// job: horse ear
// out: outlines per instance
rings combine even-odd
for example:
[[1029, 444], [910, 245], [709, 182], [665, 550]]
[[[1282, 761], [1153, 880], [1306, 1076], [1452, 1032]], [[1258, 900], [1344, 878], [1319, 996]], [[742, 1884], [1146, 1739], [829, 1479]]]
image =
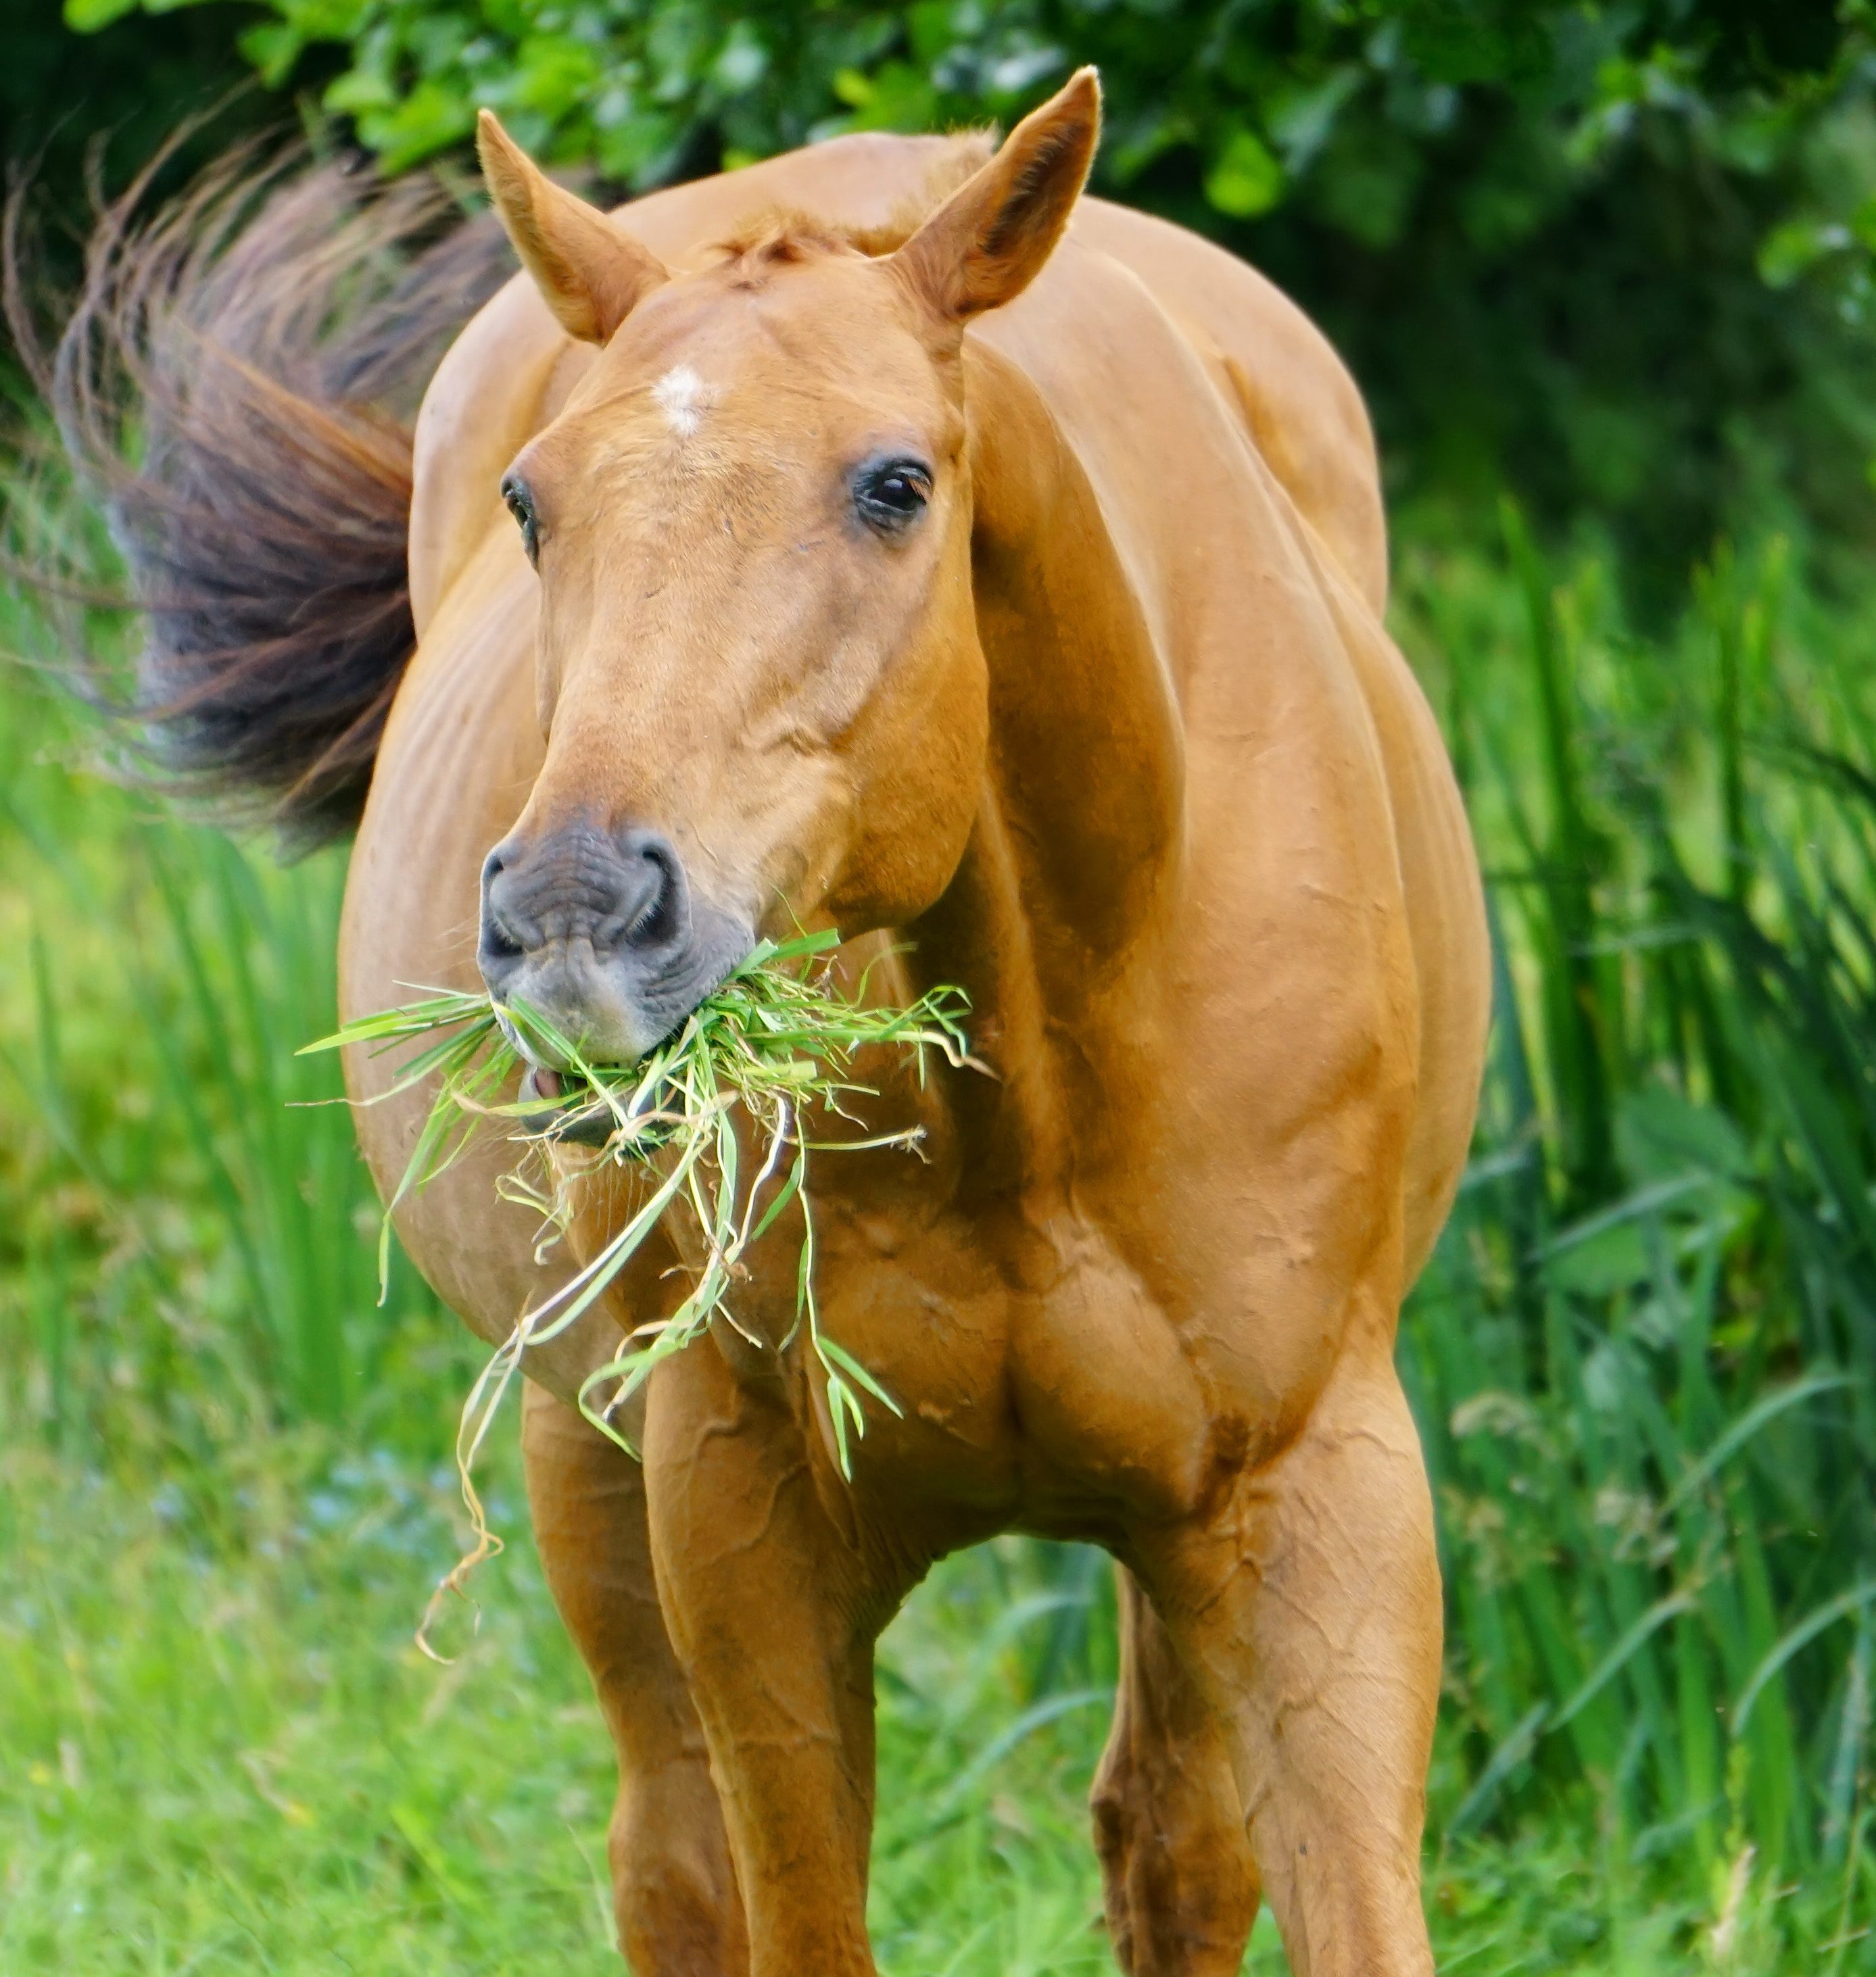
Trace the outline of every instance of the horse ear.
[[509, 238], [551, 312], [570, 335], [603, 346], [644, 295], [669, 279], [668, 272], [652, 254], [591, 205], [552, 183], [513, 141], [492, 112], [484, 108], [477, 118], [477, 151], [488, 191]]
[[1084, 66], [1059, 93], [1019, 123], [992, 158], [940, 207], [890, 259], [894, 271], [942, 318], [958, 322], [1011, 301], [1029, 284], [1049, 258], [1064, 231], [1092, 162], [1101, 127], [1101, 92], [1096, 70]]

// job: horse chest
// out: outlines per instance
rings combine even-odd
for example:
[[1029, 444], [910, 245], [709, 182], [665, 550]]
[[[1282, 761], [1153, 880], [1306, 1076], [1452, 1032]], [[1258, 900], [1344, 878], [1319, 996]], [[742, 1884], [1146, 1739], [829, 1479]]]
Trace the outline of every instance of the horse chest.
[[[1070, 1218], [1028, 1233], [1026, 1257], [1012, 1267], [1010, 1233], [953, 1216], [923, 1225], [877, 1213], [827, 1216], [820, 1253], [820, 1309], [825, 1332], [860, 1360], [903, 1411], [899, 1419], [868, 1401], [868, 1431], [856, 1458], [857, 1486], [888, 1503], [916, 1498], [934, 1511], [952, 1503], [962, 1517], [1062, 1535], [1095, 1534], [1138, 1518], [1180, 1515], [1195, 1507], [1212, 1484], [1226, 1446], [1243, 1441], [1211, 1402], [1174, 1324], [1098, 1229]], [[810, 1374], [810, 1404], [821, 1412]]]

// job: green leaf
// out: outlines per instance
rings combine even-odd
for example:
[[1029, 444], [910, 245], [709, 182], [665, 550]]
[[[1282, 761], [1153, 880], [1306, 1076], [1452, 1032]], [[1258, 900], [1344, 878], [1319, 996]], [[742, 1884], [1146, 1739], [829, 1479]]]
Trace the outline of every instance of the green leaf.
[[94, 33], [137, 9], [138, 0], [65, 0], [62, 15], [68, 27], [79, 33]]
[[824, 1333], [819, 1341], [819, 1349], [824, 1359], [830, 1360], [897, 1417], [903, 1418], [903, 1409], [855, 1357]]
[[1288, 89], [1263, 105], [1271, 137], [1282, 151], [1286, 167], [1293, 176], [1303, 173], [1327, 144], [1342, 110], [1360, 86], [1363, 71], [1359, 65], [1352, 62], [1343, 64], [1312, 85]]
[[1866, 1579], [1822, 1602], [1803, 1620], [1785, 1632], [1754, 1671], [1740, 1694], [1733, 1713], [1732, 1731], [1736, 1738], [1742, 1734], [1759, 1694], [1802, 1649], [1835, 1622], [1876, 1601], [1876, 1579]]
[[1283, 167], [1260, 138], [1247, 127], [1240, 126], [1232, 131], [1204, 179], [1207, 200], [1217, 210], [1234, 218], [1250, 219], [1270, 210], [1280, 200], [1285, 184]]
[[551, 120], [560, 120], [595, 91], [603, 74], [599, 53], [590, 45], [567, 35], [535, 35], [523, 41], [517, 54], [509, 100], [517, 107], [532, 110]]
[[856, 130], [923, 130], [937, 120], [939, 102], [936, 91], [926, 74], [903, 61], [888, 61], [870, 78], [858, 77], [854, 71], [844, 71], [834, 79], [835, 93], [854, 104], [854, 114], [847, 121], [847, 128]]
[[1736, 1123], [1716, 1107], [1696, 1104], [1661, 1084], [1653, 1082], [1625, 1094], [1620, 1103], [1617, 1124], [1618, 1145], [1627, 1170], [1642, 1180], [1668, 1180], [1693, 1168], [1715, 1175], [1744, 1178], [1752, 1173], [1752, 1150]]
[[296, 64], [305, 45], [297, 29], [285, 21], [261, 23], [244, 30], [237, 38], [237, 45], [243, 56], [258, 71], [263, 83], [269, 87], [277, 87], [285, 82]]
[[435, 78], [420, 82], [400, 105], [388, 113], [373, 113], [359, 119], [360, 136], [378, 154], [384, 170], [392, 173], [468, 137], [474, 122], [474, 108], [461, 88]]
[[801, 1189], [805, 1174], [807, 1148], [798, 1145], [797, 1153], [784, 1183], [753, 1228], [749, 1239], [751, 1244], [760, 1239], [765, 1234]]
[[684, 127], [679, 116], [666, 110], [632, 108], [599, 130], [598, 140], [599, 163], [607, 173], [636, 186], [656, 178], [662, 164], [680, 143]]
[[715, 86], [728, 97], [740, 94], [754, 87], [763, 78], [769, 67], [769, 51], [746, 21], [735, 21], [711, 68], [711, 78]]
[[1772, 229], [1760, 244], [1756, 262], [1761, 279], [1774, 290], [1789, 288], [1818, 262], [1853, 244], [1851, 230], [1841, 224], [1814, 217], [1801, 217], [1788, 220]]
[[336, 78], [328, 87], [322, 98], [325, 107], [337, 114], [357, 117], [394, 109], [398, 99], [389, 79], [380, 72], [355, 67]]

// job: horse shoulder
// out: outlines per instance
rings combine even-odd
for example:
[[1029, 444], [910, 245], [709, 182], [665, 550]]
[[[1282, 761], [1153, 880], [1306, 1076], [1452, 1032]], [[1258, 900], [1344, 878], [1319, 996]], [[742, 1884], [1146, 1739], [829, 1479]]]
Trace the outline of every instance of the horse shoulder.
[[[1308, 1113], [1349, 1080], [1413, 1090], [1404, 1175], [1410, 1272], [1444, 1213], [1466, 1152], [1488, 1002], [1478, 880], [1458, 794], [1425, 698], [1381, 623], [1375, 597], [1241, 425], [1234, 397], [1161, 284], [1077, 229], [1078, 251], [1060, 255], [1029, 294], [976, 332], [1047, 411], [1055, 439], [1087, 474], [1100, 523], [1037, 537], [1049, 556], [1098, 545], [1122, 579], [1148, 645], [1103, 687], [1116, 705], [1143, 705], [1161, 675], [1178, 695], [1188, 918], [1184, 926], [1202, 1034], [1256, 1039], [1201, 1081], [1207, 1131], [1227, 1117]], [[1308, 430], [1299, 407], [1330, 421], [1346, 378], [1323, 344], [1290, 401], [1294, 433]], [[1344, 485], [1374, 500], [1371, 445], [1357, 401], [1342, 426]], [[1006, 404], [991, 422], [1004, 469], [1032, 475], [1040, 451]], [[1060, 502], [1023, 501], [1001, 480], [987, 492], [987, 505], [1059, 513]], [[1247, 967], [1248, 930], [1262, 926], [1275, 942], [1255, 967]], [[1368, 1063], [1375, 1037], [1392, 1038], [1386, 1064]], [[1349, 919], [1345, 903], [1359, 899], [1375, 911]], [[980, 364], [973, 388], [1003, 375]]]

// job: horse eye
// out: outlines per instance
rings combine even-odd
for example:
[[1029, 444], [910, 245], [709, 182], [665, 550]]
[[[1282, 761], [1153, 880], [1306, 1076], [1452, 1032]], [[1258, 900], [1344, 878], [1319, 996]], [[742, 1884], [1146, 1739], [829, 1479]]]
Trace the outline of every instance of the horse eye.
[[861, 517], [880, 533], [893, 533], [909, 526], [923, 510], [929, 500], [933, 480], [929, 470], [920, 462], [907, 459], [871, 464], [855, 477], [854, 500]]
[[504, 479], [500, 490], [502, 499], [520, 528], [524, 548], [531, 563], [538, 564], [537, 520], [531, 494], [523, 482], [512, 476]]

